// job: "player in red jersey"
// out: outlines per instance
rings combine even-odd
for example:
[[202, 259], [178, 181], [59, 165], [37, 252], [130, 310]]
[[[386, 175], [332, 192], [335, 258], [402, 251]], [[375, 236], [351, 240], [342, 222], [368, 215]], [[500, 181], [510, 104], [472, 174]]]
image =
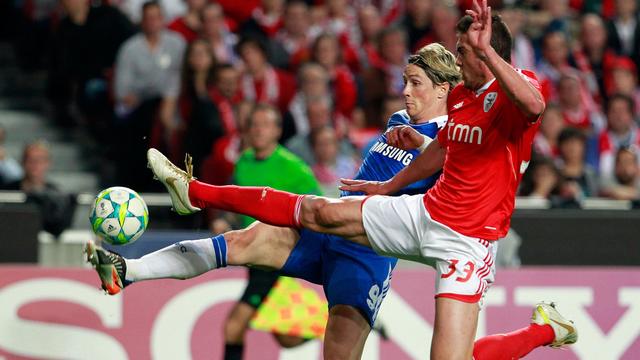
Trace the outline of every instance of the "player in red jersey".
[[[505, 335], [494, 335], [479, 340], [473, 347], [481, 300], [495, 273], [495, 241], [506, 234], [515, 202], [515, 191], [528, 164], [533, 138], [545, 106], [534, 73], [514, 69], [509, 63], [512, 42], [509, 30], [499, 17], [493, 17], [484, 0], [481, 6], [474, 2], [474, 7], [458, 24], [458, 64], [462, 71], [464, 84], [453, 89], [448, 100], [449, 123], [415, 160], [390, 180], [385, 182], [345, 181], [344, 190], [361, 191], [371, 194], [392, 194], [406, 185], [427, 177], [442, 169], [443, 173], [435, 186], [424, 195], [378, 196], [331, 199], [313, 196], [301, 196], [265, 188], [220, 187], [199, 183], [170, 167], [155, 150], [149, 152], [149, 161], [153, 171], [169, 190], [176, 211], [183, 214], [199, 211], [199, 207], [214, 207], [248, 215], [275, 226], [298, 227], [338, 235], [373, 248], [378, 253], [426, 263], [437, 268], [436, 313], [431, 357], [437, 359], [486, 359], [519, 358], [540, 345], [562, 346], [577, 341], [577, 332], [572, 324], [550, 310], [535, 318], [541, 319], [524, 330]], [[435, 97], [447, 96], [447, 91], [428, 93], [421, 79], [419, 57], [411, 57], [405, 73], [405, 104], [408, 112], [416, 112], [432, 103]], [[420, 145], [425, 141], [405, 126], [389, 132], [388, 143], [402, 147]]]

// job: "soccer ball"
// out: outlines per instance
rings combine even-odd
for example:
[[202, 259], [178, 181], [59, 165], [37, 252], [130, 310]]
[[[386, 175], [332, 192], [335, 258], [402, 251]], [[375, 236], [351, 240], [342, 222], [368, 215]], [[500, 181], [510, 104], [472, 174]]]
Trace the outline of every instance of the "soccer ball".
[[100, 192], [95, 199], [90, 215], [90, 221], [93, 231], [100, 237], [107, 242], [114, 245], [122, 245], [131, 243], [137, 240], [146, 229], [148, 222], [148, 211], [145, 201], [134, 191], [125, 187], [111, 187]]

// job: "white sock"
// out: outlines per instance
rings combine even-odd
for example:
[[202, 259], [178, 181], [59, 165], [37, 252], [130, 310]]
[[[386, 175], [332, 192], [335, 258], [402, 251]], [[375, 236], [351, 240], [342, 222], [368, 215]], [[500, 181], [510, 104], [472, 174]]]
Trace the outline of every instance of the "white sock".
[[125, 259], [126, 265], [126, 272], [125, 279], [128, 281], [136, 281], [165, 278], [184, 279], [188, 279], [199, 275], [211, 270], [227, 266], [226, 245], [226, 241], [223, 235], [215, 236], [217, 237], [196, 240], [182, 241], [154, 252], [146, 255], [138, 259]]

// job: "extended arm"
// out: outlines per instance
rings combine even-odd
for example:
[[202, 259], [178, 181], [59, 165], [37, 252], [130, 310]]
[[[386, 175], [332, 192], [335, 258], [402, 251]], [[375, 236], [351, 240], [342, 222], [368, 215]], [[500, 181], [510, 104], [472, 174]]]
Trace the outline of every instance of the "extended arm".
[[446, 151], [436, 139], [432, 141], [420, 155], [406, 167], [399, 172], [392, 178], [384, 182], [380, 182], [357, 180], [352, 180], [342, 179], [344, 185], [339, 188], [342, 190], [349, 191], [364, 192], [368, 194], [392, 194], [415, 182], [426, 178], [432, 175], [443, 167]]
[[538, 117], [545, 109], [544, 101], [540, 92], [527, 80], [521, 75], [509, 64], [497, 54], [492, 47], [485, 53], [486, 55], [483, 59], [485, 63], [495, 76], [501, 87], [520, 110], [529, 118]]

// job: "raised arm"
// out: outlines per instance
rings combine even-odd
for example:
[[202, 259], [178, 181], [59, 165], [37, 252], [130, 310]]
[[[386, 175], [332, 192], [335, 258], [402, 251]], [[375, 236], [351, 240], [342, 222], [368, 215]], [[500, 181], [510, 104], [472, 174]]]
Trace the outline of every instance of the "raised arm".
[[493, 74], [506, 94], [527, 117], [537, 117], [544, 111], [545, 105], [540, 91], [536, 88], [497, 53], [490, 43], [492, 32], [492, 25], [491, 8], [487, 6], [487, 0], [482, 0], [480, 5], [474, 0], [473, 5], [473, 10], [467, 10], [466, 13], [472, 17], [473, 21], [467, 33], [470, 45], [476, 54], [487, 66]]

